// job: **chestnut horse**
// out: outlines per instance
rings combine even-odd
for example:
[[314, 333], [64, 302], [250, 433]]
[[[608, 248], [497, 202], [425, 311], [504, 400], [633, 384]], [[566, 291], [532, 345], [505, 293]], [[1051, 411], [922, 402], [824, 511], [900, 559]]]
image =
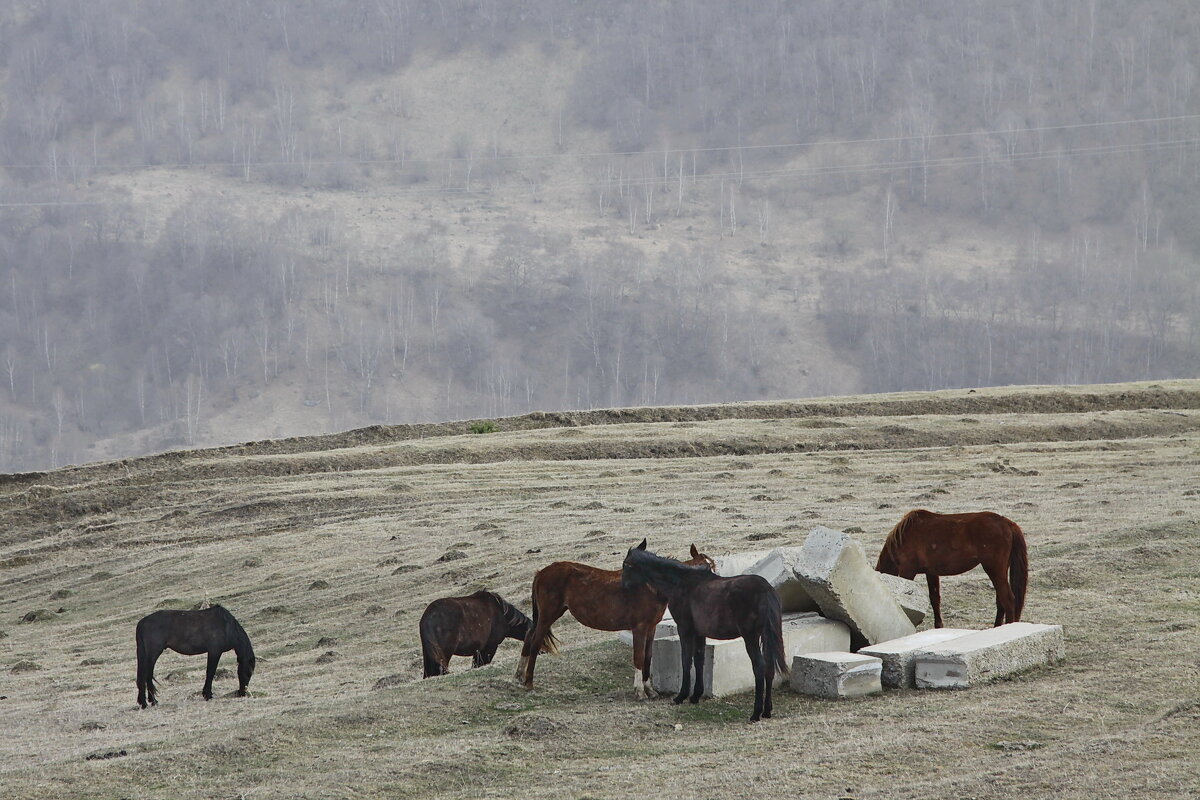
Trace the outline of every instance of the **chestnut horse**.
[[451, 656], [473, 656], [472, 668], [490, 664], [499, 645], [507, 637], [523, 642], [533, 624], [526, 615], [495, 593], [481, 589], [469, 596], [441, 598], [430, 603], [423, 613], [419, 623], [423, 660], [423, 678], [447, 674]]
[[1026, 541], [1019, 526], [1004, 516], [990, 512], [941, 514], [919, 509], [908, 512], [892, 530], [885, 541], [875, 569], [879, 572], [911, 579], [918, 573], [925, 573], [936, 627], [943, 627], [940, 605], [939, 576], [961, 574], [981, 564], [995, 587], [997, 611], [995, 625], [1020, 621], [1027, 589], [1028, 567]]
[[650, 587], [666, 598], [678, 628], [681, 651], [681, 687], [672, 702], [679, 704], [689, 697], [690, 669], [694, 663], [694, 688], [690, 693], [690, 703], [698, 703], [704, 691], [705, 638], [726, 639], [742, 638], [755, 677], [755, 697], [751, 723], [772, 716], [772, 691], [776, 670], [785, 676], [789, 673], [782, 632], [781, 600], [769, 582], [759, 575], [718, 576], [707, 570], [687, 565], [632, 547], [623, 562], [621, 586], [628, 591]]
[[[551, 627], [568, 609], [581, 624], [594, 629], [609, 631], [632, 630], [633, 640], [634, 692], [639, 699], [651, 697], [650, 677], [654, 632], [666, 609], [667, 601], [648, 586], [628, 590], [621, 585], [621, 570], [605, 570], [574, 562], [555, 562], [535, 573], [532, 589], [533, 606], [532, 611], [533, 628], [525, 640], [515, 678], [528, 689], [532, 689], [537, 653], [546, 649], [546, 641], [554, 648], [558, 642], [550, 631]], [[715, 561], [697, 550], [693, 543], [687, 564], [715, 570]], [[647, 543], [644, 539], [636, 549], [645, 550]]]

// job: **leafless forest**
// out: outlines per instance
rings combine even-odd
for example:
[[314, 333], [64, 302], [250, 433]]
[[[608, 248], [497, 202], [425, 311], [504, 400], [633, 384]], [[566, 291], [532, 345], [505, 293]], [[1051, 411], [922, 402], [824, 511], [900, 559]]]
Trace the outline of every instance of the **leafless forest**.
[[1020, 383], [1077, 383], [1195, 376], [1200, 360], [1200, 16], [1190, 0], [977, 2], [566, 2], [562, 0], [376, 0], [372, 2], [248, 2], [244, 0], [47, 0], [3, 5], [0, 26], [0, 472], [27, 470], [198, 444], [336, 430], [367, 424], [492, 416], [553, 409], [702, 402]]

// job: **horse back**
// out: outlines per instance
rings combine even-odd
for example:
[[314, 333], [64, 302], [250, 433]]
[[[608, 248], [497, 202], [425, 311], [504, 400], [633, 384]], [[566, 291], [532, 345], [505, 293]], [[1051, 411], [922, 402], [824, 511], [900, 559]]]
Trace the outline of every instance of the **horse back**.
[[136, 628], [136, 639], [148, 647], [160, 650], [167, 648], [186, 655], [195, 655], [214, 651], [223, 652], [233, 648], [236, 643], [238, 633], [244, 636], [240, 626], [228, 611], [218, 605], [207, 609], [191, 610], [159, 610], [140, 619]]
[[1007, 558], [1015, 539], [1022, 538], [1020, 528], [1006, 517], [991, 511], [942, 514], [920, 509], [909, 513], [893, 532], [888, 544], [893, 548], [893, 555], [899, 564], [914, 566], [919, 573], [926, 567], [937, 570], [943, 575], [964, 572], [983, 562], [987, 562], [997, 557]]
[[502, 609], [491, 592], [478, 592], [470, 596], [442, 598], [432, 601], [422, 615], [419, 626], [422, 638], [436, 643], [448, 655], [473, 655], [493, 638], [502, 639], [505, 626]]

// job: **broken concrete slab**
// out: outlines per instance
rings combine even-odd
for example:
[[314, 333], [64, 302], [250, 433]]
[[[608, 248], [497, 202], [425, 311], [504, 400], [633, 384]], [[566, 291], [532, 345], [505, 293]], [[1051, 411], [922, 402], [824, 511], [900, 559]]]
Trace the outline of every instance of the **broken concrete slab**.
[[916, 632], [915, 626], [869, 563], [859, 543], [847, 534], [820, 526], [808, 534], [793, 572], [803, 585], [804, 590], [815, 600], [824, 616], [845, 622], [852, 631], [852, 649], [900, 638]]
[[890, 688], [914, 688], [914, 658], [916, 654], [927, 651], [939, 644], [977, 632], [969, 629], [937, 628], [923, 631], [897, 639], [861, 648], [858, 653], [880, 658], [883, 664], [881, 680], [884, 686]]
[[805, 694], [828, 699], [837, 699], [864, 696], [882, 692], [881, 676], [882, 662], [880, 658], [840, 651], [797, 654], [792, 661], [790, 683], [793, 690]]
[[727, 577], [744, 574], [753, 566], [769, 554], [772, 549], [766, 549], [729, 554], [715, 558], [716, 572], [719, 576]]
[[[704, 696], [720, 697], [754, 688], [753, 672], [742, 638], [726, 640], [707, 639], [705, 657]], [[785, 652], [790, 659], [794, 654], [832, 650], [843, 650], [849, 645], [850, 631], [846, 625], [811, 612], [785, 614], [782, 628]], [[678, 635], [655, 641], [652, 668], [652, 684], [657, 691], [665, 693], [677, 693], [681, 684], [681, 668], [680, 645]], [[776, 685], [782, 684], [782, 676], [777, 676]]]
[[1065, 657], [1065, 639], [1062, 626], [1016, 622], [950, 640], [913, 656], [915, 685], [921, 689], [965, 688], [998, 679], [1044, 665], [1056, 663]]
[[818, 611], [819, 607], [817, 603], [805, 588], [805, 584], [797, 578], [795, 571], [802, 556], [802, 549], [798, 547], [779, 547], [770, 551], [761, 559], [747, 569], [746, 574], [758, 574], [768, 581], [777, 592], [784, 612]]
[[[657, 640], [673, 636], [677, 636], [678, 632], [675, 622], [671, 616], [668, 610], [656, 627], [653, 639]], [[632, 631], [628, 630], [618, 632], [618, 640], [627, 646], [632, 647], [633, 641]]]
[[928, 587], [926, 582], [919, 582], [888, 574], [878, 573], [880, 578], [914, 625], [920, 625], [924, 620], [933, 616], [932, 606], [929, 600]]

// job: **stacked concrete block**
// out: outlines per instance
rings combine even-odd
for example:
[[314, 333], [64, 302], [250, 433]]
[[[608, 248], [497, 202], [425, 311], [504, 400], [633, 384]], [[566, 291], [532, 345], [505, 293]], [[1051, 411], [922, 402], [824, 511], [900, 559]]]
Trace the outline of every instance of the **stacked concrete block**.
[[[755, 686], [753, 672], [742, 638], [726, 640], [706, 639], [704, 686], [704, 696], [719, 697], [751, 689]], [[793, 654], [833, 650], [843, 650], [849, 646], [850, 629], [842, 623], [824, 618], [814, 613], [791, 613], [784, 615], [783, 626], [784, 651], [790, 658]], [[677, 693], [681, 685], [681, 668], [680, 643], [678, 635], [655, 641], [652, 668], [652, 680], [655, 690], [664, 693]], [[782, 682], [782, 677], [777, 675], [776, 686]]]
[[864, 696], [881, 692], [882, 662], [880, 658], [853, 653], [836, 651], [799, 654], [794, 657], [791, 667], [790, 685], [797, 692], [827, 699], [838, 699]]
[[[677, 627], [668, 610], [656, 627], [653, 639], [657, 640], [673, 636], [677, 636]], [[633, 642], [632, 631], [625, 630], [618, 632], [618, 637], [619, 641], [628, 646], [632, 646]]]
[[910, 635], [916, 631], [913, 623], [868, 561], [860, 545], [847, 534], [824, 527], [816, 527], [806, 538], [794, 571], [808, 595], [815, 600], [824, 616], [845, 622], [851, 628], [853, 649]]
[[761, 559], [746, 570], [746, 574], [756, 574], [767, 580], [776, 591], [781, 601], [782, 611], [787, 612], [817, 611], [819, 606], [796, 575], [796, 569], [802, 556], [802, 549], [797, 547], [779, 547], [770, 551]]
[[918, 689], [965, 688], [1001, 678], [1061, 660], [1065, 655], [1065, 642], [1062, 626], [1016, 622], [953, 639], [913, 655], [914, 680]]
[[882, 660], [882, 685], [889, 688], [915, 688], [914, 667], [915, 656], [950, 640], [959, 638], [977, 632], [965, 629], [937, 628], [920, 632], [894, 640], [865, 647], [859, 650], [859, 654], [877, 657]]
[[769, 554], [771, 550], [767, 549], [730, 554], [714, 558], [716, 565], [716, 574], [725, 577], [746, 574], [748, 570]]
[[920, 625], [924, 620], [933, 616], [932, 606], [929, 599], [927, 582], [919, 582], [891, 575], [879, 573], [880, 578], [914, 625]]

